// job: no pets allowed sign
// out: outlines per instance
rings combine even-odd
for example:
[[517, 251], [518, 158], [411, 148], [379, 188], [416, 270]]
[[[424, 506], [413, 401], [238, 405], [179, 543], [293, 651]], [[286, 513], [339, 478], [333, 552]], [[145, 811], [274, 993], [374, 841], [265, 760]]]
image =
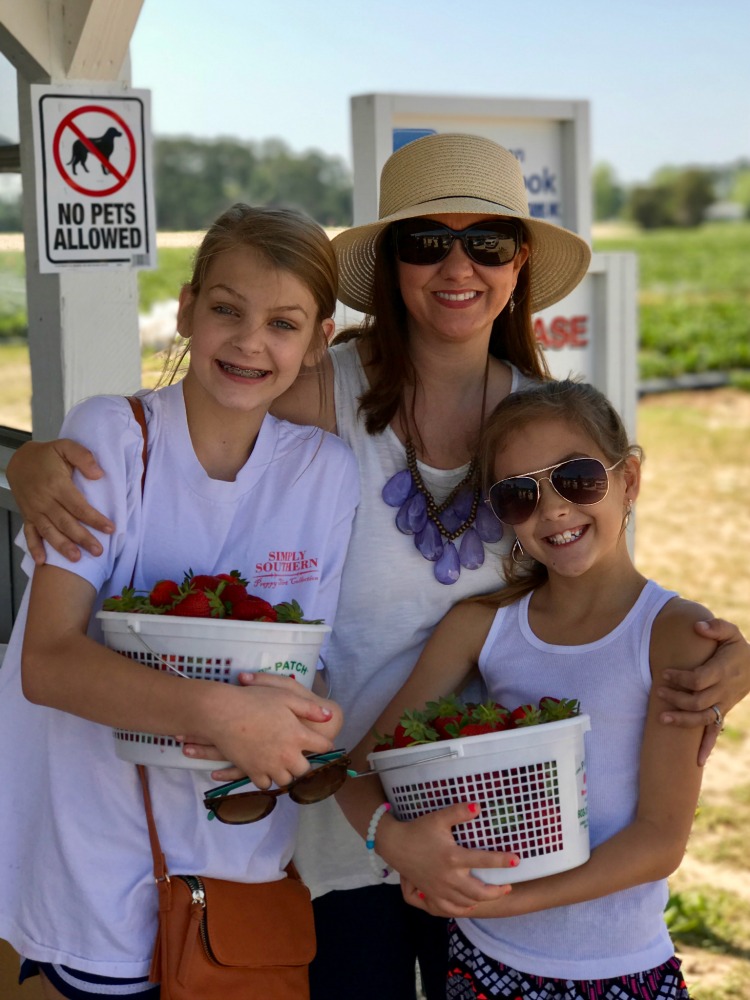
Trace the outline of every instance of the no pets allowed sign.
[[123, 89], [122, 85], [88, 87], [36, 86], [32, 86], [40, 259], [40, 272], [59, 272], [72, 267], [124, 266], [131, 268], [148, 268], [157, 266], [151, 161], [150, 96], [148, 91]]

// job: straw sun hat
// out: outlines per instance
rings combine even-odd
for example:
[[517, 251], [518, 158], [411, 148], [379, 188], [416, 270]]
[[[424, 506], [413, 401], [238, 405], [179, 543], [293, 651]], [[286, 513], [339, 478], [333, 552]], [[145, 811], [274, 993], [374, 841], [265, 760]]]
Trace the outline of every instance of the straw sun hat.
[[520, 218], [531, 235], [530, 276], [530, 306], [533, 313], [563, 298], [576, 286], [587, 271], [591, 252], [585, 241], [568, 230], [530, 217], [522, 170], [518, 161], [509, 151], [487, 138], [461, 134], [435, 134], [411, 142], [396, 151], [386, 162], [381, 173], [379, 221], [345, 230], [332, 240], [339, 267], [339, 299], [346, 305], [363, 312], [370, 311], [377, 236], [384, 228], [396, 220], [449, 213], [460, 213]]

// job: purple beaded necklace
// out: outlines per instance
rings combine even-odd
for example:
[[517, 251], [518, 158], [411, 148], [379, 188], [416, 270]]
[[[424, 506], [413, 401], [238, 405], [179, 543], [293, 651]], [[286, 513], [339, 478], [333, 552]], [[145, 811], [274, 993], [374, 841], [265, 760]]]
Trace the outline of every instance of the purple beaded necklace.
[[[404, 534], [413, 535], [415, 547], [426, 560], [434, 563], [434, 576], [441, 584], [450, 585], [458, 580], [462, 567], [469, 570], [481, 567], [485, 559], [484, 543], [498, 542], [503, 536], [503, 525], [481, 501], [481, 492], [478, 480], [479, 464], [476, 455], [472, 458], [467, 472], [442, 503], [438, 504], [427, 488], [419, 471], [414, 443], [409, 435], [405, 443], [407, 468], [399, 471], [389, 478], [382, 491], [382, 498], [387, 505], [399, 508], [395, 519], [396, 527]], [[480, 427], [484, 424], [489, 362], [489, 356], [485, 372]], [[460, 537], [461, 541], [457, 549], [455, 543]]]

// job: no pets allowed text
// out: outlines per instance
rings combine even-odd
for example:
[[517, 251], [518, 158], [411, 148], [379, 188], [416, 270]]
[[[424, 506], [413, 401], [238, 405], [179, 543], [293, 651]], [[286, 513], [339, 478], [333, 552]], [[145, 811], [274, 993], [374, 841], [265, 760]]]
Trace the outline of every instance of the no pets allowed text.
[[142, 231], [134, 224], [138, 220], [133, 203], [101, 203], [95, 202], [88, 206], [90, 216], [87, 221], [86, 207], [81, 203], [75, 203], [62, 203], [58, 205], [58, 225], [54, 232], [54, 250], [139, 249], [142, 244]]

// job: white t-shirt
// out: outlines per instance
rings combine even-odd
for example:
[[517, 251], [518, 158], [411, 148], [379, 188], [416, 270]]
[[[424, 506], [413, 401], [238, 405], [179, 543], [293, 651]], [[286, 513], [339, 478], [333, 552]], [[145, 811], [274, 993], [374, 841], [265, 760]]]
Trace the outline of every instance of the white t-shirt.
[[[106, 475], [95, 482], [77, 479], [88, 500], [115, 521], [116, 533], [101, 537], [104, 555], [71, 564], [49, 549], [47, 561], [89, 580], [103, 599], [128, 585], [136, 556], [135, 587], [145, 589], [164, 576], [180, 580], [187, 569], [207, 573], [239, 569], [249, 581], [249, 589], [276, 603], [296, 598], [307, 615], [333, 624], [342, 568], [358, 493], [356, 462], [341, 440], [314, 429], [265, 418], [251, 456], [233, 483], [210, 479], [196, 458], [189, 437], [181, 384], [142, 395], [149, 425], [149, 457], [145, 488], [141, 497], [142, 435], [124, 397], [96, 397], [72, 409], [62, 431], [94, 450]], [[25, 701], [20, 688], [20, 651], [26, 617], [27, 593], [0, 672], [0, 935], [26, 957], [108, 976], [135, 977], [147, 974], [155, 932], [156, 896], [143, 801], [135, 767], [116, 758], [112, 730], [72, 715]], [[207, 822], [202, 793], [214, 784], [205, 772], [150, 767], [151, 791], [157, 826], [170, 871], [252, 882], [279, 879], [292, 853], [298, 808], [284, 795], [266, 820], [236, 827]], [[94, 619], [89, 634], [100, 637]]]
[[[386, 705], [407, 679], [425, 643], [437, 623], [457, 601], [476, 594], [492, 592], [503, 585], [501, 557], [510, 550], [514, 535], [485, 546], [485, 563], [475, 571], [462, 568], [458, 582], [444, 586], [434, 578], [433, 567], [415, 548], [413, 537], [402, 534], [395, 525], [396, 509], [385, 504], [380, 493], [389, 478], [407, 467], [404, 447], [390, 427], [377, 436], [368, 434], [358, 410], [359, 397], [369, 387], [354, 340], [331, 347], [335, 378], [335, 403], [338, 435], [353, 449], [359, 466], [361, 494], [343, 575], [337, 622], [326, 657], [332, 676], [332, 697], [344, 708], [345, 722], [340, 744], [352, 749], [368, 732]], [[295, 862], [314, 895], [376, 883], [362, 839], [348, 823], [333, 798], [303, 810]], [[418, 463], [424, 482], [437, 500], [442, 500], [467, 473], [468, 465], [455, 470], [440, 470]], [[510, 364], [513, 393], [533, 384]]]

